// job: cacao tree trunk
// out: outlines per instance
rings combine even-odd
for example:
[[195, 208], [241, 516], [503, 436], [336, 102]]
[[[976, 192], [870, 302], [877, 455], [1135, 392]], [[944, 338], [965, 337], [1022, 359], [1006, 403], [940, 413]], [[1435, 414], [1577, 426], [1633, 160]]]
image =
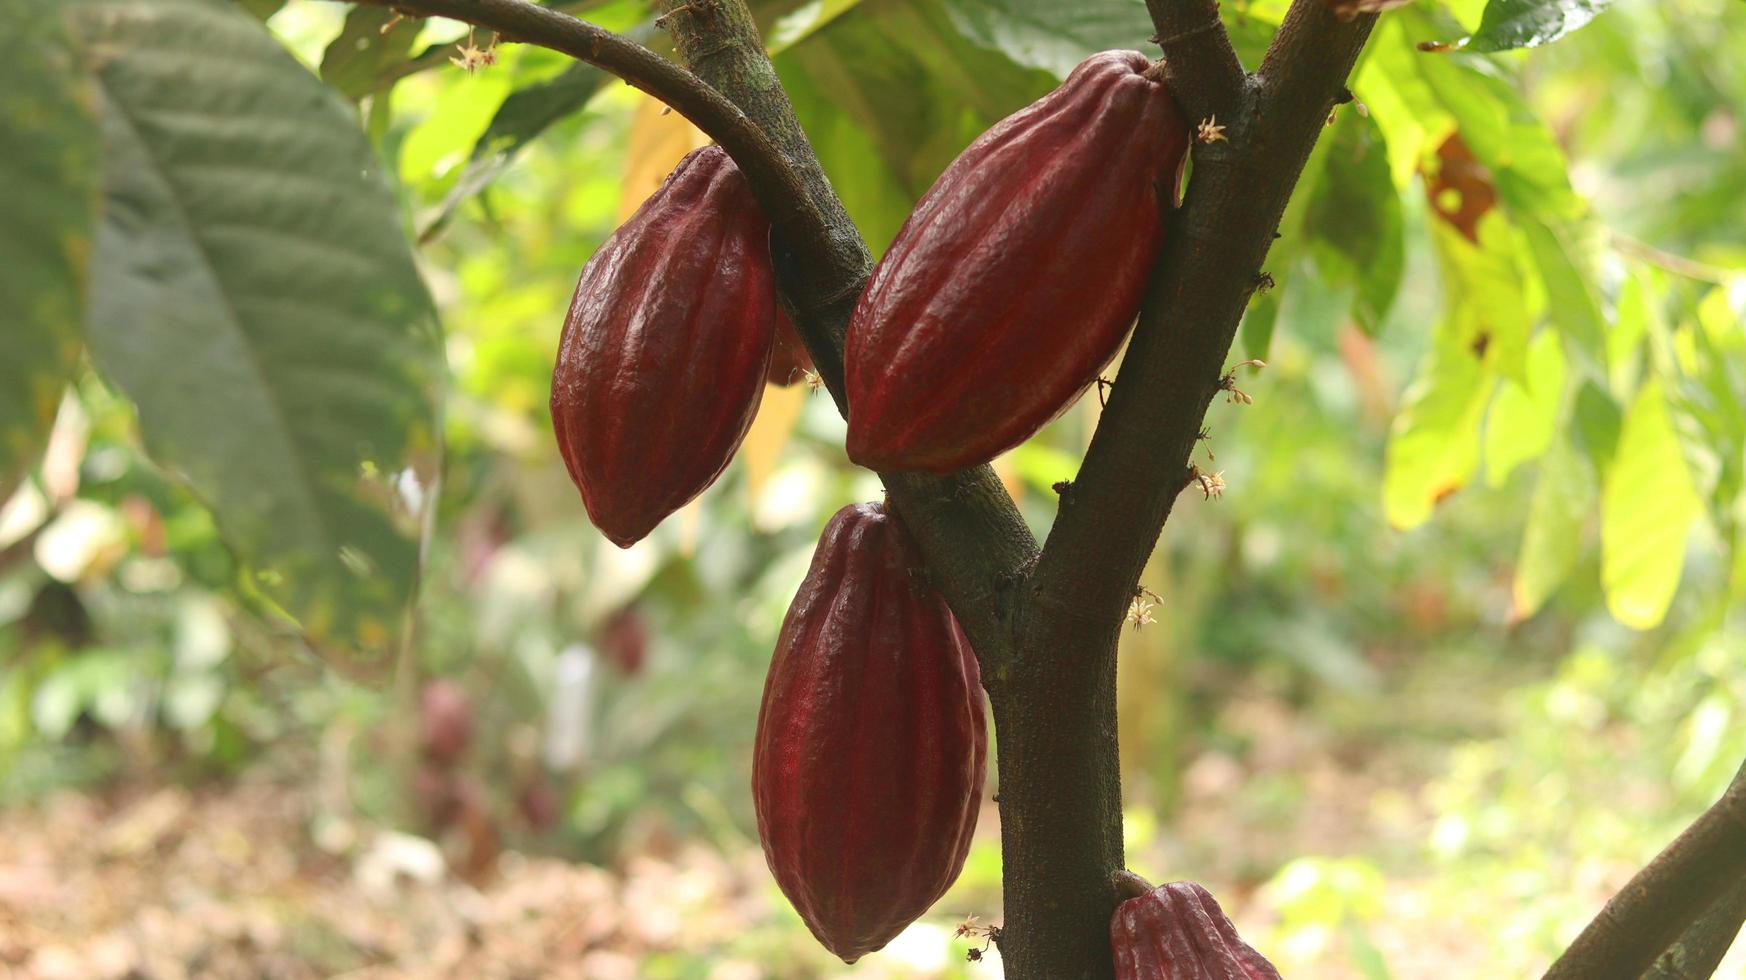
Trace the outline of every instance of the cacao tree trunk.
[[1075, 618], [1031, 616], [1022, 622], [1011, 665], [989, 684], [995, 719], [1002, 839], [1004, 910], [999, 946], [1009, 979], [1106, 980], [1114, 976], [1108, 941], [1110, 917], [1117, 902], [1109, 875], [1123, 866], [1122, 810], [1116, 722], [1116, 644], [1120, 629]]

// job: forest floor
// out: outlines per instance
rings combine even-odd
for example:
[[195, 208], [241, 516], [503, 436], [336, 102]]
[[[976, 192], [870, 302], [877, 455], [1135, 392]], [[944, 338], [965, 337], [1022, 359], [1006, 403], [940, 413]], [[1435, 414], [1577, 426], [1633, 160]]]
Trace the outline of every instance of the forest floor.
[[[975, 943], [952, 936], [966, 909], [997, 900], [997, 873], [971, 866], [966, 885], [891, 947], [846, 970], [818, 950], [773, 887], [754, 842], [726, 845], [648, 834], [609, 868], [505, 849], [468, 877], [453, 847], [365, 823], [321, 817], [310, 779], [284, 767], [257, 766], [235, 779], [185, 787], [138, 779], [98, 791], [63, 791], [0, 813], [0, 980], [176, 980], [180, 978], [546, 978], [707, 980], [998, 977], [997, 954], [974, 966], [965, 961]], [[1342, 745], [1277, 701], [1257, 700], [1232, 704], [1219, 725], [1269, 749], [1237, 755], [1200, 751], [1182, 773], [1177, 807], [1166, 829], [1130, 822], [1130, 863], [1161, 880], [1169, 868], [1189, 868], [1221, 898], [1241, 930], [1295, 978], [1498, 977], [1483, 963], [1493, 943], [1479, 940], [1492, 903], [1451, 911], [1420, 863], [1433, 818], [1425, 793], [1439, 760], [1407, 743], [1389, 750]], [[1301, 854], [1326, 855], [1315, 887], [1387, 909], [1370, 912], [1363, 929], [1281, 927], [1303, 894], [1280, 869]], [[1632, 869], [1621, 864], [1576, 884], [1596, 906]], [[997, 815], [990, 805], [977, 835], [987, 854], [998, 839]], [[1362, 864], [1343, 871], [1340, 855], [1360, 855]], [[1270, 785], [1289, 799], [1266, 805]]]

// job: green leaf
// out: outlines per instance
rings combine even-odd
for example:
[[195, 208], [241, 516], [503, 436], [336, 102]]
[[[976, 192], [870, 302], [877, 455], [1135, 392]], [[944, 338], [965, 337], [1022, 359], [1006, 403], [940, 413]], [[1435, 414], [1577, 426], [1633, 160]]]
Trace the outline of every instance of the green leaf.
[[13, 25], [10, 35], [15, 51], [0, 62], [0, 173], [0, 294], [6, 298], [0, 324], [5, 343], [0, 348], [0, 492], [40, 451], [80, 351], [85, 283], [97, 202], [99, 133], [89, 84], [75, 58], [60, 9], [32, 0], [0, 0], [0, 23]]
[[434, 486], [441, 340], [430, 303], [401, 230], [392, 190], [349, 105], [297, 63], [249, 15], [223, 0], [81, 0], [73, 5], [102, 95], [106, 204], [93, 267], [89, 343], [99, 371], [135, 401], [147, 450], [207, 502], [225, 539], [247, 565], [254, 593], [299, 621], [311, 643], [350, 667], [385, 664], [417, 580], [421, 526]]
[[[1016, 64], [1001, 53], [983, 48], [963, 38], [938, 3], [862, 5], [784, 52], [775, 63], [784, 83], [793, 90], [812, 89], [794, 96], [815, 106], [828, 103], [865, 133], [885, 167], [896, 179], [909, 202], [919, 197], [964, 146], [998, 120], [1040, 96], [1057, 84], [1053, 75]], [[842, 179], [825, 160], [827, 172], [843, 187]]]
[[[1746, 336], [1739, 327], [1746, 319], [1746, 310], [1736, 309], [1725, 287], [1712, 289], [1697, 306], [1696, 322], [1684, 324], [1672, 339], [1666, 371], [1669, 407], [1684, 459], [1724, 538], [1733, 539], [1741, 516], [1746, 516], [1746, 391]], [[1739, 299], [1746, 303], [1746, 292]]]
[[1279, 288], [1284, 286], [1286, 275], [1283, 271], [1275, 276], [1276, 288], [1263, 292], [1259, 291], [1253, 296], [1240, 324], [1240, 334], [1246, 357], [1265, 360], [1269, 355], [1270, 343], [1275, 331], [1280, 312], [1282, 294]]
[[1625, 415], [1616, 452], [1606, 474], [1601, 498], [1602, 580], [1610, 613], [1622, 624], [1637, 629], [1649, 629], [1661, 623], [1680, 580], [1690, 528], [1703, 509], [1682, 456], [1661, 385], [1653, 380], [1642, 387]]
[[1394, 420], [1386, 452], [1383, 492], [1385, 513], [1390, 523], [1399, 528], [1413, 528], [1428, 520], [1436, 504], [1468, 483], [1477, 467], [1480, 454], [1480, 423], [1495, 383], [1495, 375], [1486, 369], [1484, 357], [1476, 355], [1457, 324], [1447, 320], [1438, 327], [1435, 343], [1403, 398], [1403, 407]]
[[766, 51], [773, 56], [810, 36], [843, 14], [856, 7], [862, 0], [809, 0], [780, 18], [768, 33], [766, 41]]
[[1599, 290], [1594, 280], [1593, 265], [1594, 251], [1583, 233], [1589, 226], [1572, 222], [1547, 223], [1532, 217], [1524, 217], [1520, 223], [1525, 243], [1539, 273], [1547, 295], [1547, 312], [1553, 325], [1572, 340], [1576, 349], [1583, 354], [1589, 373], [1603, 377], [1607, 356], [1607, 323], [1600, 307]]
[[1306, 228], [1315, 236], [1317, 259], [1330, 280], [1350, 283], [1358, 288], [1353, 313], [1364, 331], [1374, 334], [1391, 306], [1400, 283], [1404, 261], [1400, 199], [1390, 175], [1386, 145], [1376, 124], [1354, 112], [1343, 112], [1325, 141], [1328, 145], [1322, 177], [1305, 217]]
[[576, 62], [555, 77], [516, 90], [504, 100], [473, 148], [468, 162], [434, 216], [420, 232], [420, 239], [427, 239], [441, 230], [465, 201], [480, 193], [506, 171], [524, 148], [551, 126], [584, 107], [614, 76], [586, 63]]
[[285, 6], [286, 0], [235, 0], [238, 4], [258, 19], [265, 22]]
[[1446, 222], [1433, 221], [1432, 234], [1440, 262], [1446, 309], [1453, 330], [1463, 344], [1501, 374], [1524, 383], [1527, 343], [1540, 306], [1527, 273], [1521, 242], [1514, 229], [1500, 217], [1489, 215], [1478, 225], [1480, 241], [1477, 247]]
[[1537, 46], [1548, 43], [1585, 25], [1609, 6], [1612, 0], [1490, 0], [1486, 7], [1478, 30], [1463, 46], [1464, 50], [1478, 52], [1492, 52]]
[[984, 47], [1003, 52], [1015, 62], [1051, 72], [1061, 78], [1091, 54], [1112, 49], [1141, 49], [1155, 30], [1142, 0], [1088, 0], [1067, 5], [1056, 0], [944, 0], [944, 6], [958, 30], [966, 37]]
[[1574, 405], [1573, 430], [1577, 445], [1599, 471], [1605, 472], [1610, 466], [1616, 450], [1623, 420], [1623, 412], [1619, 405], [1605, 389], [1591, 380], [1583, 383], [1578, 390]]
[[376, 90], [383, 76], [408, 60], [413, 43], [423, 27], [423, 19], [403, 16], [386, 7], [358, 5], [351, 8], [346, 17], [342, 30], [325, 49], [321, 63], [321, 78], [355, 102]]
[[1565, 385], [1565, 361], [1559, 338], [1554, 332], [1541, 331], [1530, 344], [1525, 381], [1505, 380], [1501, 384], [1488, 412], [1484, 440], [1484, 451], [1488, 485], [1501, 488], [1516, 467], [1545, 453], [1556, 435], [1558, 410]]
[[1538, 478], [1531, 498], [1512, 587], [1513, 619], [1520, 620], [1533, 616], [1567, 578], [1578, 557], [1583, 522], [1593, 506], [1596, 494], [1594, 469], [1586, 458], [1563, 440], [1557, 440], [1542, 458]]

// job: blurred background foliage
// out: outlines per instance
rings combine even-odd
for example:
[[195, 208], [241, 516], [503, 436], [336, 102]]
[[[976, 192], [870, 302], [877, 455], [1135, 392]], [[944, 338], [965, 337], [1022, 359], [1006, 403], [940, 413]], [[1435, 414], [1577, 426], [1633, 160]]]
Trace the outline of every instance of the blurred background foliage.
[[[1419, 1], [1384, 17], [1296, 192], [1240, 338], [1247, 404], [1215, 401], [1202, 468], [1223, 473], [1223, 497], [1185, 501], [1160, 544], [1123, 643], [1120, 716], [1132, 867], [1155, 880], [1195, 877], [1225, 899], [1250, 938], [1292, 976], [1520, 975], [1546, 964], [1614, 889], [1724, 786], [1746, 751], [1746, 547], [1746, 331], [1745, 7], [1725, 0], [1622, 1], [1554, 44], [1488, 15], [1483, 0]], [[646, 97], [584, 65], [457, 27], [309, 0], [126, 0], [237, 22], [257, 16], [296, 59], [346, 104], [376, 154], [443, 328], [440, 340], [407, 318], [383, 322], [409, 367], [336, 419], [289, 419], [294, 458], [342, 498], [315, 524], [361, 550], [299, 570], [323, 587], [286, 590], [272, 574], [288, 545], [254, 523], [284, 488], [262, 479], [244, 496], [210, 473], [256, 439], [248, 413], [162, 416], [95, 314], [121, 294], [99, 236], [86, 360], [71, 358], [64, 309], [7, 329], [8, 365], [37, 395], [0, 404], [0, 807], [33, 808], [69, 790], [237, 780], [262, 770], [307, 789], [309, 838], [346, 854], [349, 828], [392, 825], [440, 840], [460, 873], [485, 875], [503, 848], [614, 868], [683, 843], [757, 861], [747, 788], [753, 720], [770, 647], [822, 523], [837, 507], [881, 492], [841, 454], [842, 420], [804, 385], [768, 391], [749, 441], [718, 484], [637, 547], [620, 552], [590, 528], [553, 447], [545, 408], [555, 341], [577, 269], [702, 135]], [[877, 254], [943, 165], [990, 123], [1045, 92], [1091, 51], [1143, 45], [1152, 28], [1131, 0], [792, 0], [755, 4], [778, 70], [835, 186]], [[950, 927], [970, 913], [999, 921], [999, 840], [991, 807], [961, 884], [913, 934], [851, 971], [832, 966], [766, 881], [748, 922], [722, 939], [641, 950], [641, 976], [712, 977], [710, 963], [774, 963], [772, 975], [970, 976]], [[1089, 397], [995, 466], [1040, 536], [1098, 418]], [[335, 325], [242, 311], [258, 354], [308, 356], [297, 384], [360, 386]], [[92, 144], [76, 120], [126, 101], [79, 81], [79, 22], [29, 71], [76, 109], [53, 130], [66, 152]], [[1246, 64], [1255, 66], [1285, 4], [1256, 0], [1221, 7]], [[640, 1], [554, 4], [670, 50]], [[97, 197], [95, 168], [66, 176], [71, 202]], [[474, 73], [450, 64], [462, 42], [496, 56]], [[174, 352], [133, 347], [145, 371], [170, 370]], [[441, 394], [419, 363], [443, 362]]]

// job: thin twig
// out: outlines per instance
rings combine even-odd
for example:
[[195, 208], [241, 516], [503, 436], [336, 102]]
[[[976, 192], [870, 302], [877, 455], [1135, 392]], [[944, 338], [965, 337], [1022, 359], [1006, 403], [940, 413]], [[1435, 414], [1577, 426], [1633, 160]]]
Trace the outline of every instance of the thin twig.
[[759, 127], [727, 99], [690, 72], [628, 38], [527, 0], [354, 0], [359, 3], [388, 7], [407, 15], [443, 17], [496, 31], [503, 39], [545, 47], [598, 66], [671, 106], [723, 146], [743, 171], [763, 209], [805, 255], [829, 252], [833, 246], [827, 222], [813, 205], [798, 174]]

